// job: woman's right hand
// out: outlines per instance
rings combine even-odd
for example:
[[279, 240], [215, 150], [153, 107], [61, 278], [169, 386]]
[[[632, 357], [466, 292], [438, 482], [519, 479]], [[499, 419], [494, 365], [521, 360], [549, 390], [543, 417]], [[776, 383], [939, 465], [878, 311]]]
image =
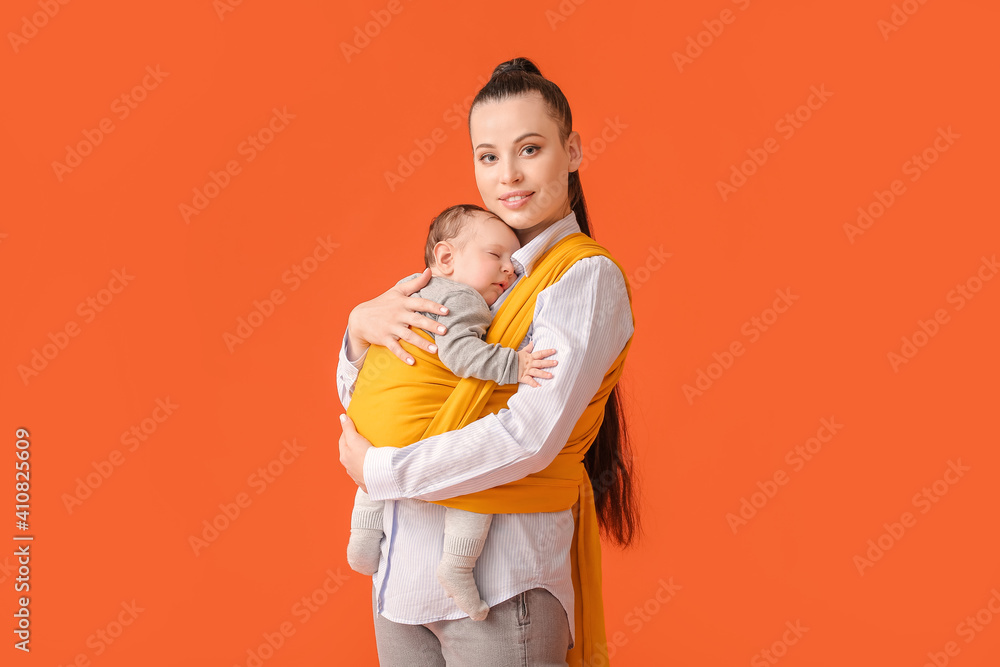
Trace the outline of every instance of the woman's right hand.
[[446, 328], [421, 312], [440, 312], [447, 315], [448, 309], [432, 300], [410, 296], [427, 285], [432, 275], [428, 267], [419, 277], [398, 284], [374, 299], [361, 303], [350, 312], [348, 324], [349, 334], [347, 354], [349, 358], [356, 359], [372, 344], [385, 346], [405, 363], [412, 364], [414, 359], [400, 346], [399, 339], [404, 340], [433, 354], [437, 352], [437, 346], [408, 327], [420, 328], [440, 334], [446, 333]]

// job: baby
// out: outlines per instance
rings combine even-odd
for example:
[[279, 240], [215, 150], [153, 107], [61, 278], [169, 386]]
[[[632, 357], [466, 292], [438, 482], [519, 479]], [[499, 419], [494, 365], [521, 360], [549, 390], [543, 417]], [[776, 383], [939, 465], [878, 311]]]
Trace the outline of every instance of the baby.
[[[440, 361], [455, 375], [490, 380], [502, 385], [523, 382], [535, 387], [540, 386], [533, 377], [552, 377], [548, 372], [528, 371], [554, 366], [558, 362], [544, 359], [555, 350], [533, 351], [530, 344], [520, 351], [483, 341], [493, 316], [489, 309], [516, 278], [510, 256], [520, 247], [516, 235], [500, 218], [476, 205], [457, 205], [444, 210], [431, 223], [425, 250], [425, 261], [433, 276], [426, 286], [414, 295], [429, 299], [448, 307], [449, 315], [424, 313], [447, 326], [447, 334], [428, 333], [434, 336]], [[479, 596], [472, 572], [483, 547], [493, 516], [446, 507], [443, 554], [437, 572], [439, 582], [458, 607], [474, 620], [485, 620], [489, 607]], [[379, 565], [383, 502], [373, 500], [359, 488], [354, 505], [347, 556], [351, 568], [362, 574], [374, 575]]]

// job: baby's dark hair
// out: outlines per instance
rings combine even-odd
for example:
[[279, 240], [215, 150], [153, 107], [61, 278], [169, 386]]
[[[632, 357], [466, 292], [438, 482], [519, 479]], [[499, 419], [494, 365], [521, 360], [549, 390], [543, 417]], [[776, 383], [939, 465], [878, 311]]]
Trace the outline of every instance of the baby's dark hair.
[[433, 219], [430, 225], [425, 247], [425, 266], [430, 269], [435, 265], [434, 248], [439, 241], [451, 241], [459, 248], [464, 245], [464, 241], [457, 242], [470, 214], [474, 212], [484, 212], [494, 216], [495, 214], [480, 206], [473, 204], [458, 204], [445, 209]]

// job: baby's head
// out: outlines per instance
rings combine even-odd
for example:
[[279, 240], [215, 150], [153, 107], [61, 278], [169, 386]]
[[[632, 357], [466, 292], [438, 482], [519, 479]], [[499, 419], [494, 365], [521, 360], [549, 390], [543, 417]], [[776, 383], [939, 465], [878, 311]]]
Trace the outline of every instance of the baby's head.
[[499, 217], [477, 205], [462, 204], [450, 207], [438, 215], [431, 223], [425, 247], [425, 263], [431, 270], [433, 276], [444, 277], [467, 285], [479, 292], [491, 307], [515, 277], [511, 256], [520, 246], [515, 234]]

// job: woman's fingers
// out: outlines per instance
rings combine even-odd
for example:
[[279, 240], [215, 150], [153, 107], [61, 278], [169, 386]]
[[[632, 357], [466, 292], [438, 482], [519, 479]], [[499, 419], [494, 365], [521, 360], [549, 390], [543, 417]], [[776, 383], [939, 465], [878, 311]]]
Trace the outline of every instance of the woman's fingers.
[[420, 313], [414, 312], [408, 314], [409, 318], [408, 323], [411, 327], [419, 328], [440, 335], [447, 333], [447, 328], [435, 320]]
[[430, 299], [410, 296], [428, 284], [431, 278], [430, 269], [426, 270], [417, 277], [394, 286], [380, 296], [358, 305], [349, 316], [349, 329], [351, 333], [351, 349], [361, 349], [362, 343], [383, 345], [402, 361], [409, 364], [413, 363], [413, 357], [398, 342], [403, 340], [432, 354], [437, 354], [437, 345], [416, 333], [414, 329], [422, 329], [439, 334], [447, 333], [448, 327], [421, 313], [425, 312], [447, 314], [449, 309]]
[[413, 329], [404, 328], [398, 333], [399, 338], [429, 353], [434, 354], [437, 352], [437, 348], [433, 341], [431, 341], [418, 334]]
[[409, 296], [426, 286], [429, 282], [431, 277], [431, 273], [429, 268], [425, 268], [423, 272], [418, 276], [410, 280], [401, 283], [397, 286], [405, 296]]
[[449, 309], [434, 301], [420, 297], [409, 297], [405, 306], [407, 310], [417, 313], [423, 312], [447, 314]]
[[385, 347], [389, 350], [402, 361], [410, 365], [414, 363], [412, 356], [400, 345], [396, 339], [391, 339], [385, 342]]

